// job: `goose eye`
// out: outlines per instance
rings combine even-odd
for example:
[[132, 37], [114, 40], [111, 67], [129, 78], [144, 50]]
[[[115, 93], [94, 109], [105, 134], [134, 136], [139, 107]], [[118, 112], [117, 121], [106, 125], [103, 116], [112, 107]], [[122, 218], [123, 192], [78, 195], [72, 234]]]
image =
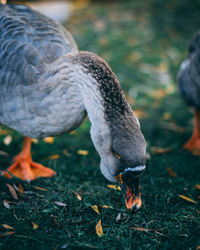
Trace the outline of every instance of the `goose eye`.
[[115, 156], [119, 159], [120, 159], [120, 156], [115, 152], [113, 152]]

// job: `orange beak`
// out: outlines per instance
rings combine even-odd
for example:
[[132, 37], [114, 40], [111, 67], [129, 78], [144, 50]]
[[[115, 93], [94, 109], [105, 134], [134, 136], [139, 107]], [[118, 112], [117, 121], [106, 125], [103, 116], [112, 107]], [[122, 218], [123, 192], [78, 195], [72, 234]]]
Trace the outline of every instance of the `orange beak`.
[[142, 205], [142, 202], [140, 189], [139, 182], [139, 177], [137, 176], [134, 177], [136, 178], [129, 179], [129, 177], [127, 181], [123, 178], [123, 174], [121, 172], [116, 178], [119, 184], [120, 185], [125, 198], [126, 208], [132, 212], [136, 212]]
[[137, 197], [134, 193], [133, 195], [128, 187], [127, 190], [128, 195], [125, 196], [128, 198], [125, 198], [125, 201], [127, 209], [131, 211], [137, 211], [142, 205], [141, 195], [140, 191], [138, 196]]

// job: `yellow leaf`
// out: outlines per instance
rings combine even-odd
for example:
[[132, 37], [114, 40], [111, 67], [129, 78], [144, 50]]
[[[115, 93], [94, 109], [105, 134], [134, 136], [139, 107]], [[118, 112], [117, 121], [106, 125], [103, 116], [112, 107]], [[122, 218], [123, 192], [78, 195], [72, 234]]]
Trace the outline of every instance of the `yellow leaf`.
[[42, 140], [46, 143], [52, 144], [53, 142], [54, 144], [54, 138], [52, 137], [47, 137]]
[[197, 204], [197, 202], [186, 196], [182, 195], [178, 195], [179, 197], [190, 202]]
[[167, 170], [171, 176], [173, 176], [175, 179], [177, 177], [175, 172], [170, 168], [168, 166]]
[[77, 199], [81, 201], [82, 199], [82, 198], [77, 192], [73, 191], [72, 192], [76, 195]]
[[45, 191], [49, 191], [47, 189], [39, 187], [40, 186], [34, 186], [32, 187], [38, 190]]
[[3, 129], [0, 128], [0, 135], [5, 135], [9, 132], [7, 130]]
[[39, 227], [38, 226], [36, 223], [32, 222], [31, 222], [33, 226], [34, 231], [35, 230]]
[[10, 184], [6, 184], [9, 190], [12, 197], [16, 200], [18, 200], [18, 196], [15, 190]]
[[146, 118], [148, 116], [146, 111], [145, 111], [142, 109], [137, 109], [133, 110], [134, 115], [139, 119], [144, 118]]
[[4, 224], [1, 226], [7, 229], [14, 229], [14, 228], [6, 224]]
[[69, 133], [72, 135], [76, 135], [77, 133], [78, 132], [74, 130]]
[[102, 208], [106, 208], [113, 209], [113, 207], [111, 206], [105, 205], [101, 205]]
[[98, 206], [97, 205], [93, 205], [91, 206], [94, 211], [98, 214], [100, 215], [100, 213], [98, 209]]
[[117, 185], [107, 185], [107, 187], [115, 190], [120, 190], [121, 192], [121, 187]]
[[3, 141], [6, 146], [9, 146], [12, 141], [12, 136], [9, 135], [5, 137]]
[[32, 138], [32, 142], [36, 144], [39, 142], [38, 139], [36, 139]]
[[49, 156], [48, 158], [52, 160], [59, 159], [60, 157], [60, 155], [56, 154]]
[[80, 155], [84, 155], [84, 156], [88, 155], [88, 151], [86, 150], [79, 150], [76, 152]]
[[196, 184], [198, 185], [195, 185], [195, 188], [199, 190], [200, 190], [200, 184]]
[[170, 147], [164, 148], [155, 147], [151, 147], [151, 152], [154, 154], [162, 154], [170, 152], [172, 149]]
[[102, 237], [103, 235], [103, 231], [101, 223], [101, 219], [100, 219], [97, 224], [96, 227], [96, 232], [99, 237]]

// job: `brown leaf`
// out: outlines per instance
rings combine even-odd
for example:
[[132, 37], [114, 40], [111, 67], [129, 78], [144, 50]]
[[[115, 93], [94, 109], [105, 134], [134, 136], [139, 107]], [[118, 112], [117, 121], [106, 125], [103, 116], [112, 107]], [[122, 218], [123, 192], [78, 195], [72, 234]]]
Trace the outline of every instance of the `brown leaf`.
[[2, 228], [3, 227], [6, 229], [14, 229], [14, 228], [6, 224], [2, 224]]
[[97, 205], [93, 205], [91, 206], [94, 211], [98, 214], [100, 215], [100, 213]]
[[64, 207], [68, 205], [65, 203], [60, 202], [56, 201], [54, 203], [59, 206], [60, 206]]
[[22, 194], [24, 193], [24, 190], [21, 184], [19, 184], [18, 188], [18, 192]]
[[9, 203], [5, 200], [3, 201], [4, 207], [5, 207], [9, 209], [10, 209], [10, 207]]
[[103, 232], [102, 226], [101, 223], [101, 219], [100, 219], [97, 224], [96, 227], [96, 232], [99, 237], [102, 237], [104, 235]]
[[195, 187], [196, 189], [200, 190], [200, 184], [196, 184]]
[[178, 195], [179, 197], [190, 202], [197, 204], [197, 202], [190, 198], [186, 196], [182, 195]]
[[46, 143], [53, 144], [54, 142], [54, 138], [52, 137], [47, 137], [42, 140]]
[[121, 192], [121, 187], [117, 185], [107, 185], [107, 187], [115, 190], [120, 190]]
[[0, 234], [0, 238], [1, 237], [12, 235], [16, 233], [13, 231], [9, 231], [11, 232], [5, 232], [7, 233]]
[[32, 222], [31, 222], [33, 226], [34, 231], [35, 230], [39, 227], [38, 226], [36, 223]]
[[60, 155], [56, 154], [52, 155], [47, 158], [53, 160], [60, 158]]
[[39, 187], [40, 186], [34, 186], [32, 187], [38, 190], [45, 191], [49, 191], [47, 189]]
[[151, 152], [154, 154], [162, 154], [170, 152], [172, 149], [169, 147], [165, 148], [155, 147], [151, 147]]
[[16, 200], [18, 200], [18, 196], [15, 190], [10, 184], [6, 184], [9, 190], [12, 197]]
[[77, 199], [81, 201], [82, 199], [82, 198], [77, 192], [73, 191], [72, 192], [76, 195]]
[[200, 246], [197, 246], [196, 250], [200, 250]]
[[146, 231], [144, 232], [152, 231], [152, 229], [141, 228], [139, 227], [133, 228], [135, 227], [129, 227], [130, 229], [138, 231]]
[[84, 155], [84, 156], [88, 155], [88, 151], [86, 150], [79, 150], [76, 152], [80, 155]]
[[168, 166], [167, 170], [170, 175], [175, 178], [177, 177], [175, 172], [170, 168]]

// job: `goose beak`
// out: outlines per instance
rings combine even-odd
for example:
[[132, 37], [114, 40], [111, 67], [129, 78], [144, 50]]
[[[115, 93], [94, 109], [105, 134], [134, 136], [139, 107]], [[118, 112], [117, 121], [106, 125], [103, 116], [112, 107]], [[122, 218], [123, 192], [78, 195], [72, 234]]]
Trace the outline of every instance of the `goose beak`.
[[122, 190], [124, 196], [127, 209], [131, 211], [131, 212], [135, 212], [142, 206], [142, 202], [140, 188], [139, 182], [140, 182], [140, 173], [137, 171], [133, 171], [125, 170], [125, 171], [119, 174], [116, 178]]

